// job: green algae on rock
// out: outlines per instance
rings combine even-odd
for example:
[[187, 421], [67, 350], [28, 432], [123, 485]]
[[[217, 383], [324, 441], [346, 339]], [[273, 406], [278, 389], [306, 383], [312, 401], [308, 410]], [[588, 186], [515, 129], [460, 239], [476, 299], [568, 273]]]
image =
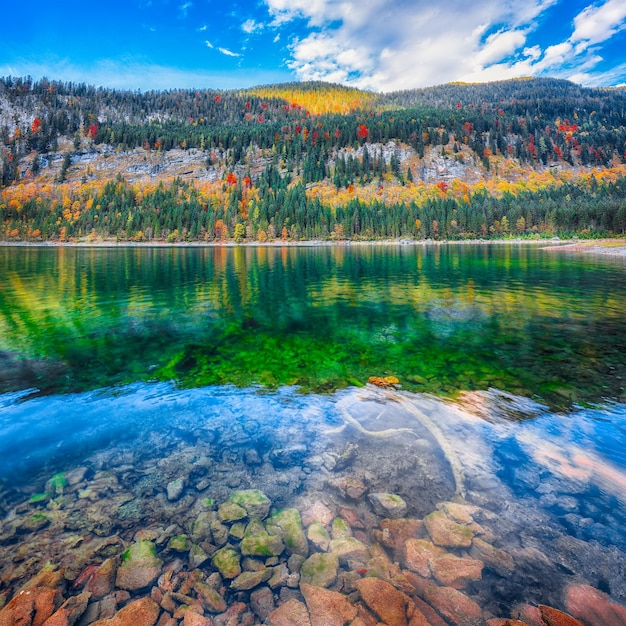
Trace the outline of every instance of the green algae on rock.
[[163, 562], [157, 555], [156, 545], [152, 542], [147, 540], [143, 540], [131, 544], [127, 550], [123, 553], [120, 566], [117, 571], [116, 584], [119, 588], [130, 590], [136, 590], [144, 588], [154, 582], [160, 573]]

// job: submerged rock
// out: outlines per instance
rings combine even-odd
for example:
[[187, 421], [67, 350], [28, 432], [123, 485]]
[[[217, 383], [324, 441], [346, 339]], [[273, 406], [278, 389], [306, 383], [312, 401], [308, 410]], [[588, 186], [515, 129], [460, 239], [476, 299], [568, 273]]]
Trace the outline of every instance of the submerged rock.
[[308, 455], [308, 448], [304, 445], [299, 444], [283, 448], [275, 449], [270, 452], [269, 458], [273, 466], [277, 468], [288, 468], [296, 466], [301, 466], [303, 459]]
[[344, 537], [331, 540], [329, 547], [330, 552], [336, 555], [342, 563], [348, 564], [351, 568], [356, 569], [364, 566], [369, 558], [369, 550], [367, 546], [353, 537]]
[[28, 590], [19, 592], [9, 603], [0, 610], [0, 625], [5, 626], [11, 626], [21, 624], [30, 624], [31, 620], [39, 624], [43, 624], [59, 607], [63, 601], [60, 591], [46, 588], [40, 588], [38, 589]]
[[167, 495], [168, 500], [175, 501], [179, 499], [182, 495], [184, 491], [185, 486], [185, 482], [183, 478], [178, 478], [174, 480], [169, 482], [166, 487]]
[[374, 493], [367, 496], [377, 514], [384, 517], [397, 518], [401, 517], [407, 512], [407, 505], [403, 498], [396, 494], [384, 493]]
[[440, 587], [428, 586], [424, 591], [423, 595], [424, 599], [446, 619], [455, 626], [483, 626], [483, 622], [482, 611], [479, 605], [473, 600], [466, 595], [459, 591], [449, 587]]
[[315, 553], [308, 558], [302, 565], [300, 570], [301, 582], [307, 584], [322, 587], [328, 587], [334, 583], [337, 577], [339, 562], [338, 555], [331, 553]]
[[457, 589], [462, 589], [471, 581], [481, 580], [482, 575], [483, 563], [477, 560], [468, 558], [460, 558], [452, 554], [447, 554], [439, 557], [434, 558], [429, 562], [430, 568], [435, 579], [444, 586], [448, 586]]
[[566, 587], [564, 597], [566, 610], [572, 615], [590, 626], [605, 626], [609, 624], [613, 625], [626, 626], [626, 607], [611, 602], [610, 597], [606, 594], [588, 585], [577, 584]]
[[431, 541], [424, 539], [408, 539], [405, 545], [403, 559], [402, 561], [405, 568], [416, 573], [425, 578], [429, 578], [431, 574], [430, 564], [431, 560], [445, 556], [447, 553], [443, 548], [434, 545]]
[[221, 521], [228, 523], [237, 521], [245, 518], [248, 516], [246, 509], [233, 502], [227, 501], [218, 507], [218, 516]]
[[254, 590], [250, 595], [250, 605], [253, 611], [262, 622], [266, 621], [271, 612], [275, 610], [274, 596], [272, 592], [269, 588], [264, 586]]
[[91, 594], [85, 591], [80, 594], [69, 598], [60, 606], [58, 610], [45, 621], [45, 626], [72, 626], [86, 610]]
[[237, 576], [241, 573], [240, 560], [240, 554], [233, 548], [229, 546], [220, 549], [213, 555], [212, 564], [224, 578], [229, 579], [235, 578]]
[[270, 626], [311, 626], [311, 622], [309, 616], [306, 606], [301, 602], [292, 598], [270, 613], [266, 622]]
[[369, 577], [357, 581], [356, 586], [364, 603], [380, 620], [389, 626], [406, 626], [410, 617], [411, 624], [417, 626], [428, 626], [426, 618], [416, 609], [414, 604], [409, 597], [399, 591], [387, 582], [374, 578]]
[[242, 490], [236, 491], [230, 496], [229, 501], [245, 509], [249, 518], [264, 519], [268, 515], [271, 505], [271, 501], [264, 493], [259, 490], [253, 489], [248, 490]]
[[207, 611], [214, 613], [221, 613], [225, 611], [227, 607], [226, 601], [218, 591], [209, 585], [196, 580], [194, 587], [203, 606]]
[[320, 501], [316, 501], [309, 507], [302, 512], [302, 521], [304, 526], [306, 527], [310, 526], [313, 522], [318, 522], [324, 526], [328, 526], [332, 521], [335, 516], [329, 507], [328, 507]]
[[162, 560], [158, 558], [155, 545], [152, 541], [143, 540], [132, 544], [123, 554], [121, 564], [117, 571], [116, 586], [128, 590], [137, 590], [146, 587], [154, 582], [160, 574], [162, 565]]
[[330, 537], [323, 525], [319, 522], [314, 522], [308, 527], [307, 534], [308, 541], [321, 551], [327, 551], [330, 543]]
[[284, 551], [284, 545], [280, 536], [268, 533], [264, 526], [260, 522], [253, 520], [246, 528], [245, 533], [240, 546], [242, 554], [248, 556], [257, 556], [261, 557], [278, 556]]
[[[558, 610], [548, 606], [540, 605], [539, 608], [540, 613], [543, 620], [548, 626], [584, 626], [578, 620]], [[614, 622], [608, 622], [612, 624]]]
[[109, 619], [104, 619], [93, 623], [93, 626], [154, 626], [158, 619], [160, 611], [159, 607], [154, 601], [147, 597], [143, 597], [128, 604]]
[[510, 554], [493, 546], [479, 538], [474, 538], [469, 553], [474, 558], [483, 561], [486, 567], [490, 568], [501, 576], [506, 577], [513, 572], [515, 567], [513, 559]]
[[243, 572], [233, 580], [230, 586], [231, 590], [246, 591], [254, 588], [270, 579], [272, 575], [272, 569], [265, 569], [260, 571], [250, 572]]
[[473, 534], [472, 530], [467, 526], [459, 524], [451, 520], [441, 511], [435, 511], [424, 518], [424, 524], [432, 540], [436, 545], [444, 547], [468, 547], [472, 544]]
[[339, 539], [352, 536], [352, 531], [350, 527], [344, 519], [340, 517], [338, 517], [333, 520], [331, 527], [331, 535], [333, 540]]
[[347, 597], [339, 593], [315, 586], [310, 585], [303, 583], [300, 587], [308, 609], [312, 626], [342, 626], [353, 621], [357, 614], [357, 608], [351, 603]]
[[309, 551], [308, 542], [304, 532], [299, 511], [294, 508], [288, 508], [281, 511], [269, 518], [266, 523], [266, 527], [269, 533], [277, 529], [276, 534], [280, 534], [284, 543], [288, 553], [293, 554], [298, 554], [307, 558]]

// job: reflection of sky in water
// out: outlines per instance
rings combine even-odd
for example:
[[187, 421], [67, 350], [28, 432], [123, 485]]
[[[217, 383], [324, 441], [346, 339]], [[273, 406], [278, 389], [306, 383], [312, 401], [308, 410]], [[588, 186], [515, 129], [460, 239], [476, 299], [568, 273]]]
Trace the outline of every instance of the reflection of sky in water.
[[[0, 480], [11, 483], [26, 481], [33, 473], [59, 471], [74, 460], [79, 463], [90, 454], [121, 442], [140, 447], [155, 433], [191, 440], [201, 438], [203, 433], [220, 431], [222, 440], [229, 442], [244, 423], [248, 428], [250, 416], [272, 432], [277, 442], [291, 440], [295, 431], [304, 439], [319, 436], [322, 430], [341, 422], [334, 407], [335, 396], [301, 395], [287, 388], [275, 393], [260, 393], [254, 389], [240, 390], [229, 387], [178, 390], [168, 384], [137, 384], [121, 389], [63, 396], [29, 397], [24, 394], [6, 394], [0, 397]], [[496, 420], [484, 421], [432, 398], [405, 395], [429, 406], [429, 415], [434, 413], [466, 468], [479, 465], [482, 473], [495, 472], [518, 493], [532, 493], [537, 485], [521, 485], [518, 477], [520, 468], [533, 470], [537, 476], [556, 481], [571, 481], [580, 486], [581, 497], [617, 498], [626, 505], [626, 405], [610, 404], [601, 409], [580, 409], [570, 414], [552, 414], [530, 400], [495, 392], [480, 392], [481, 409]], [[389, 420], [395, 411], [402, 420], [401, 410], [394, 402], [387, 402]], [[476, 442], [474, 448], [467, 445], [468, 438]]]
[[[30, 397], [18, 394], [0, 395], [0, 508], [4, 515], [39, 491], [53, 474], [83, 465], [130, 477], [124, 487], [136, 494], [144, 482], [162, 462], [188, 464], [191, 473], [195, 462], [211, 455], [210, 495], [222, 502], [234, 487], [263, 488], [277, 507], [292, 506], [298, 497], [333, 498], [332, 486], [311, 460], [355, 442], [359, 448], [358, 462], [347, 471], [365, 477], [373, 488], [401, 494], [409, 503], [409, 514], [420, 518], [434, 510], [436, 503], [451, 498], [454, 490], [450, 458], [459, 458], [467, 501], [491, 512], [492, 532], [501, 545], [524, 556], [526, 548], [538, 547], [552, 561], [597, 586], [596, 570], [609, 582], [613, 593], [626, 593], [626, 581], [615, 580], [612, 574], [623, 562], [626, 491], [626, 456], [619, 442], [626, 440], [626, 406], [615, 404], [596, 410], [580, 409], [569, 415], [553, 414], [530, 400], [486, 391], [474, 398], [491, 418], [488, 422], [469, 412], [466, 405], [444, 402], [431, 396], [372, 389], [350, 389], [330, 395], [300, 394], [288, 387], [272, 392], [226, 386], [179, 390], [170, 384], [154, 383], [65, 396]], [[278, 467], [243, 468], [244, 451], [256, 450], [261, 457], [291, 446], [299, 458]], [[522, 568], [509, 584], [537, 588], [541, 598], [542, 583]], [[554, 537], [578, 542], [571, 554], [562, 551]], [[431, 436], [426, 421], [436, 425], [445, 442]], [[394, 436], [371, 436], [396, 430]], [[152, 520], [166, 526], [170, 520]], [[228, 469], [218, 469], [225, 461]]]

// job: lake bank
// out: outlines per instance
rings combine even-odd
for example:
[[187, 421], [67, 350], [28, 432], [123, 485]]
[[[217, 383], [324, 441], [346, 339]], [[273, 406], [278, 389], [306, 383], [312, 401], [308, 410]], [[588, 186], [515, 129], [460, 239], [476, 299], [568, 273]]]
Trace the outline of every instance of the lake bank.
[[208, 242], [201, 241], [181, 242], [149, 241], [145, 242], [104, 240], [86, 241], [43, 241], [39, 242], [7, 241], [0, 241], [0, 247], [55, 247], [90, 248], [235, 248], [327, 247], [415, 246], [472, 245], [476, 246], [491, 245], [524, 245], [541, 246], [546, 250], [556, 250], [589, 253], [611, 256], [626, 256], [626, 239], [613, 238], [586, 240], [553, 238], [553, 239], [443, 240], [422, 240], [400, 239], [365, 241], [341, 240], [335, 241], [317, 240], [295, 241], [266, 241], [236, 242], [232, 241]]

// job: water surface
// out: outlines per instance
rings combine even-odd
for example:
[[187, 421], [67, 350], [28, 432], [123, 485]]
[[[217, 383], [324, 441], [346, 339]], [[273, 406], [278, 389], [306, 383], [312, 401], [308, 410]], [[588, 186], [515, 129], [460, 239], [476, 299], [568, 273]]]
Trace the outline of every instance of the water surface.
[[[345, 483], [357, 477], [370, 493], [391, 491], [405, 499], [409, 518], [422, 519], [446, 501], [466, 502], [488, 541], [513, 556], [513, 572], [486, 567], [481, 578], [464, 589], [489, 615], [508, 617], [519, 603], [563, 605], [563, 591], [569, 584], [586, 583], [626, 605], [626, 410], [623, 381], [626, 374], [626, 271], [624, 260], [544, 251], [535, 246], [476, 245], [277, 248], [0, 248], [0, 596], [7, 598], [48, 562], [64, 565], [69, 581], [104, 556], [123, 549], [139, 532], [167, 538], [176, 533], [192, 534], [195, 521], [240, 488], [262, 489], [276, 508], [295, 507], [302, 512], [320, 500], [339, 514], [361, 520], [354, 531], [363, 541], [374, 541], [382, 521], [366, 499], [346, 496]], [[398, 376], [402, 390], [365, 386], [369, 376]], [[182, 478], [183, 493], [170, 500], [167, 485]], [[162, 547], [163, 559], [187, 559]], [[344, 580], [357, 574], [342, 564]]]

